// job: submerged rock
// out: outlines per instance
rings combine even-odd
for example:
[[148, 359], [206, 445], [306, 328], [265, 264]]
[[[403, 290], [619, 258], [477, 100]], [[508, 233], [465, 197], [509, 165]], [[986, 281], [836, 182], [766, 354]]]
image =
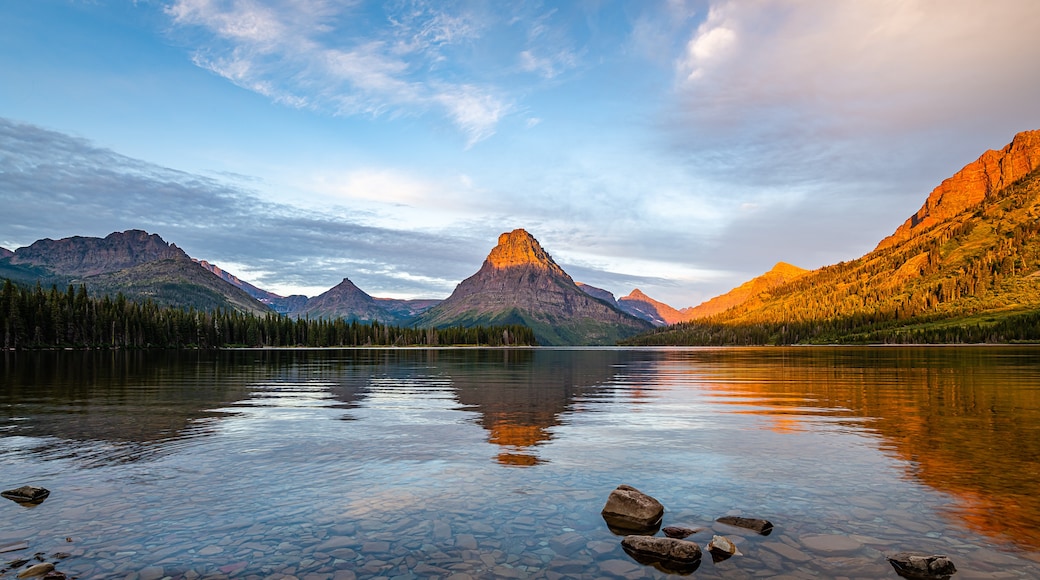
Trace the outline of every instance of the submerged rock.
[[49, 496], [49, 490], [39, 487], [35, 487], [26, 485], [12, 490], [7, 490], [0, 492], [0, 496], [21, 503], [30, 503], [37, 504], [41, 502]]
[[23, 550], [28, 548], [28, 543], [24, 541], [13, 543], [0, 546], [0, 553]]
[[702, 555], [701, 548], [696, 543], [684, 540], [672, 538], [664, 538], [641, 535], [628, 535], [622, 541], [622, 547], [632, 558], [641, 563], [655, 566], [667, 572], [689, 573], [695, 570], [699, 565]]
[[916, 580], [938, 580], [947, 579], [957, 571], [951, 560], [946, 555], [931, 555], [908, 552], [902, 552], [886, 557], [899, 576]]
[[701, 530], [699, 529], [693, 529], [682, 527], [671, 526], [665, 527], [660, 530], [667, 536], [671, 538], [683, 539]]
[[655, 531], [660, 524], [664, 511], [663, 505], [655, 499], [628, 485], [621, 485], [612, 491], [601, 513], [608, 525], [614, 533]]
[[50, 563], [42, 563], [30, 567], [18, 573], [17, 578], [28, 578], [44, 576], [54, 570], [54, 565]]
[[773, 529], [773, 524], [767, 520], [751, 518], [746, 518], [734, 516], [727, 516], [716, 519], [717, 522], [733, 526], [752, 530], [762, 535], [769, 535]]
[[727, 559], [735, 555], [742, 555], [733, 542], [724, 536], [714, 535], [712, 539], [708, 544], [707, 549], [712, 556], [714, 562], [719, 562]]

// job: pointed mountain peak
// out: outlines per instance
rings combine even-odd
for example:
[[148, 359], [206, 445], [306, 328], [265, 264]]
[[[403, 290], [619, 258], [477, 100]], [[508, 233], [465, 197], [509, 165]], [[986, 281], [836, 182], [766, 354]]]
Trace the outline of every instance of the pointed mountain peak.
[[798, 276], [809, 271], [782, 261], [776, 263], [768, 273], [780, 274], [789, 277]]
[[644, 293], [640, 289], [636, 288], [631, 291], [630, 294], [622, 298], [624, 300], [647, 300], [651, 298]]
[[557, 270], [562, 271], [534, 237], [523, 229], [516, 229], [511, 232], [500, 234], [497, 247], [492, 249], [486, 260], [486, 264], [495, 269], [503, 269], [526, 266], [533, 266], [543, 270]]

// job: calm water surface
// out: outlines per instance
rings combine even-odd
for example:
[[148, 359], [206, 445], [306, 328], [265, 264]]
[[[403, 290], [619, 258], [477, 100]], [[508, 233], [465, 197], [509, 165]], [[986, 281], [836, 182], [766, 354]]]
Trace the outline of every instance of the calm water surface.
[[[703, 545], [716, 533], [733, 539], [744, 554], [716, 564], [707, 556], [693, 578], [898, 578], [883, 556], [904, 550], [948, 554], [960, 570], [955, 578], [1040, 578], [1040, 349], [1027, 347], [922, 348], [399, 350], [308, 350], [151, 353], [0, 353], [0, 488], [38, 485], [52, 490], [48, 500], [31, 507], [0, 499], [0, 548], [25, 541], [28, 548], [0, 553], [0, 565], [38, 553], [68, 575], [83, 578], [336, 578], [663, 578], [668, 573], [629, 559], [599, 514], [611, 490], [624, 482], [654, 496], [666, 506], [664, 524], [706, 529], [689, 538]], [[713, 522], [724, 514], [766, 518], [776, 525], [765, 537]]]

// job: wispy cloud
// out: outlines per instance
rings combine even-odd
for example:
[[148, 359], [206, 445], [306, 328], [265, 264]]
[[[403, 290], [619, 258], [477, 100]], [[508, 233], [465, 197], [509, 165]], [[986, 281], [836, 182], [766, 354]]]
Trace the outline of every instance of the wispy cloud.
[[196, 33], [190, 40], [197, 45], [192, 61], [240, 86], [288, 106], [326, 111], [337, 115], [419, 115], [432, 111], [444, 116], [466, 135], [469, 146], [493, 135], [499, 122], [514, 109], [511, 100], [492, 85], [451, 79], [453, 48], [480, 36], [481, 23], [463, 12], [454, 13], [420, 2], [387, 5], [386, 12], [363, 7], [357, 2], [326, 0], [278, 0], [263, 3], [253, 0], [175, 0], [165, 11], [177, 28], [185, 34]]

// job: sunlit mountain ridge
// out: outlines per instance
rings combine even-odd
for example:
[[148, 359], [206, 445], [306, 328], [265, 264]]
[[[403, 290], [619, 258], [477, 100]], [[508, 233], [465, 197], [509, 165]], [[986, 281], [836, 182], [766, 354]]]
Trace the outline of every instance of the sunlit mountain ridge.
[[683, 323], [634, 339], [636, 344], [785, 344], [805, 342], [995, 342], [1040, 339], [1040, 130], [1018, 134], [1004, 150], [987, 152], [935, 189], [918, 212], [864, 257], [811, 271], [700, 321]]

